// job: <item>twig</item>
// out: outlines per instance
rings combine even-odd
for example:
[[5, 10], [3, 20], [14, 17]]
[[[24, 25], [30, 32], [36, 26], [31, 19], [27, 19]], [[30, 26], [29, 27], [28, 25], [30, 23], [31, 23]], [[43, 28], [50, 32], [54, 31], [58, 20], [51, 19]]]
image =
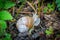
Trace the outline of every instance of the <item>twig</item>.
[[21, 11], [24, 6], [25, 5], [21, 5], [17, 11], [16, 10], [17, 14], [21, 12]]
[[12, 13], [13, 17], [15, 13], [14, 14], [15, 10], [15, 7], [11, 8], [13, 9]]
[[21, 12], [19, 13], [29, 14], [32, 12]]
[[36, 10], [29, 1], [26, 1], [31, 8], [35, 11], [36, 14], [37, 12]]

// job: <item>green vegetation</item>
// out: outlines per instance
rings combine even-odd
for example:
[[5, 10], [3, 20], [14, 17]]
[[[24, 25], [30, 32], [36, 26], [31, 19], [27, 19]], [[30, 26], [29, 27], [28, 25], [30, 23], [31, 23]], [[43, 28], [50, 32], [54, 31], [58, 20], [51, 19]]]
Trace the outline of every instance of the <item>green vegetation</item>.
[[60, 0], [56, 0], [56, 2], [55, 2], [59, 11], [60, 11]]
[[53, 34], [53, 28], [52, 27], [48, 27], [50, 28], [45, 31], [46, 35], [50, 35]]
[[12, 40], [11, 37], [11, 35], [6, 32], [7, 25], [5, 21], [8, 20], [12, 20], [13, 18], [11, 15], [11, 13], [4, 9], [8, 9], [16, 5], [14, 4], [16, 3], [9, 1], [11, 0], [0, 0], [0, 10], [1, 8], [0, 13], [0, 38], [1, 36], [5, 36], [5, 37], [0, 39], [1, 40]]

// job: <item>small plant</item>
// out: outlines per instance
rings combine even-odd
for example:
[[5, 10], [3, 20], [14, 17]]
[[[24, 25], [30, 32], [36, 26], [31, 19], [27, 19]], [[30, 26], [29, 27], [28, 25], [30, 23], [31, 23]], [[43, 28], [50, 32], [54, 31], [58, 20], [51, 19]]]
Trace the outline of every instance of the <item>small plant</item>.
[[9, 12], [6, 10], [16, 5], [15, 4], [15, 3], [9, 0], [0, 0], [0, 10], [1, 8], [0, 13], [0, 37], [5, 36], [5, 37], [0, 39], [1, 40], [12, 40], [11, 37], [11, 35], [10, 34], [6, 32], [7, 25], [5, 21], [8, 20], [12, 20], [13, 18], [10, 13], [11, 12]]
[[47, 13], [48, 9], [47, 7], [44, 7], [43, 12], [46, 13]]
[[53, 11], [54, 9], [54, 4], [49, 4], [48, 2], [47, 6], [50, 11]]
[[46, 35], [48, 35], [48, 36], [52, 34], [53, 34], [53, 28], [52, 27], [48, 27], [50, 28], [45, 31]]
[[55, 7], [54, 8], [54, 4], [52, 4], [48, 3], [46, 7], [44, 7], [43, 12], [45, 13], [49, 13], [53, 11], [54, 11]]

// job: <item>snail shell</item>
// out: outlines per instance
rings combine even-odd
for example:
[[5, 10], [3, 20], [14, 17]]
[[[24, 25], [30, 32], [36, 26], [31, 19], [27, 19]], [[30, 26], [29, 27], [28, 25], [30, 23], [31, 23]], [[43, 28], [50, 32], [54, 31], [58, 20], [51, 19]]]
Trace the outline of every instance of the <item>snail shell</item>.
[[17, 24], [17, 30], [18, 28], [19, 32], [25, 32], [32, 28], [34, 26], [32, 25], [37, 26], [38, 26], [38, 25], [40, 22], [40, 18], [38, 18], [38, 15], [34, 14], [33, 17], [25, 16], [21, 18], [18, 20], [16, 26]]
[[33, 18], [28, 16], [27, 16], [20, 18], [17, 22], [17, 28], [20, 32], [24, 32], [31, 28], [32, 28], [33, 24]]

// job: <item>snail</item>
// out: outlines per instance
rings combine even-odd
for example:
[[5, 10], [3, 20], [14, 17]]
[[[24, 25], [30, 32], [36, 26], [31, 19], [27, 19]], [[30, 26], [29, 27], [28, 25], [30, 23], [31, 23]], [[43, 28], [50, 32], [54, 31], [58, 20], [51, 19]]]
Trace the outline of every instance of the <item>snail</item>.
[[40, 22], [40, 18], [37, 18], [39, 17], [35, 14], [34, 13], [33, 17], [27, 16], [22, 17], [18, 20], [16, 26], [17, 24], [17, 27], [18, 31], [22, 33], [22, 32], [26, 32], [34, 26], [32, 25], [37, 26]]

